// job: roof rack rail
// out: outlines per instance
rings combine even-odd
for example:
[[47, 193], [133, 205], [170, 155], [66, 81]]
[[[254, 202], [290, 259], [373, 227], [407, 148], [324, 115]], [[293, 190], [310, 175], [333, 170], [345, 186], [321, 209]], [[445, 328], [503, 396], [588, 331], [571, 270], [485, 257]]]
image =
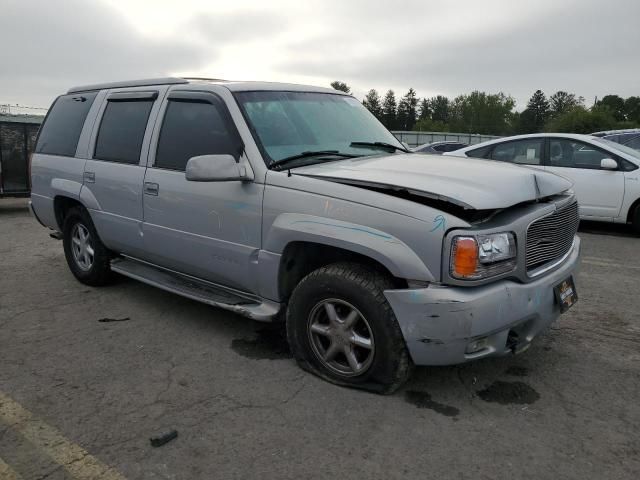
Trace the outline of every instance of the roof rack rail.
[[138, 80], [114, 82], [98, 84], [79, 86], [70, 88], [67, 93], [73, 93], [114, 88], [149, 86], [159, 85], [182, 84], [188, 83], [188, 80], [184, 78], [168, 77], [162, 78], [144, 79]]

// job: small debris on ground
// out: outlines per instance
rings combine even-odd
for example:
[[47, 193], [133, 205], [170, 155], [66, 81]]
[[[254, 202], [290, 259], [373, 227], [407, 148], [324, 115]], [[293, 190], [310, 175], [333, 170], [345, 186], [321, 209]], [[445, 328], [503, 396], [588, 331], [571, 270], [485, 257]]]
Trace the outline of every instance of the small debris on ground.
[[177, 438], [178, 434], [177, 430], [174, 429], [160, 435], [151, 437], [150, 442], [153, 447], [159, 447], [167, 443], [176, 438]]
[[130, 320], [130, 317], [125, 317], [121, 318], [102, 318], [97, 321], [104, 323], [111, 322], [119, 322], [126, 321]]

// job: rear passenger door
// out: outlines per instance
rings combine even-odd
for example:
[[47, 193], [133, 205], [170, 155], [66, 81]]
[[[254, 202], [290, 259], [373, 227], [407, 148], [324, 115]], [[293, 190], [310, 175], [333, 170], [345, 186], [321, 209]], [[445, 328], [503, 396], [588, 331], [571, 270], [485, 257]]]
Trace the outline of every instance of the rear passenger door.
[[186, 162], [193, 156], [210, 154], [230, 154], [238, 161], [245, 160], [243, 144], [223, 100], [213, 93], [175, 89], [169, 93], [163, 105], [151, 143], [149, 164], [144, 181], [144, 241], [147, 260], [164, 267], [248, 292], [256, 292], [257, 282], [254, 270], [260, 243], [263, 184], [237, 181], [203, 182], [187, 181], [185, 175]]
[[85, 166], [81, 197], [84, 204], [88, 207], [97, 230], [104, 244], [115, 251], [132, 255], [139, 255], [142, 251], [142, 187], [146, 165], [149, 140], [153, 129], [147, 126], [153, 123], [160, 105], [158, 97], [166, 91], [166, 87], [156, 88], [134, 89], [113, 91], [108, 93], [98, 117], [92, 140], [93, 150]]

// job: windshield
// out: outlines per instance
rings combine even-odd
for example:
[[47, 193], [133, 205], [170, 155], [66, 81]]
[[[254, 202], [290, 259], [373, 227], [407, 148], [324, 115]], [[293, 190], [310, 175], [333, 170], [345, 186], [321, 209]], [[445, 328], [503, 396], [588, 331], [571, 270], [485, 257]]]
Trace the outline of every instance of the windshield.
[[594, 138], [594, 141], [601, 143], [610, 148], [616, 149], [629, 155], [633, 157], [636, 161], [640, 161], [640, 151], [634, 149], [628, 146], [624, 145], [602, 138]]
[[254, 132], [269, 163], [310, 151], [335, 151], [356, 156], [385, 154], [389, 153], [376, 147], [352, 146], [352, 142], [383, 142], [403, 148], [399, 141], [354, 97], [325, 93], [270, 91], [259, 92], [240, 92], [235, 95], [246, 118]]

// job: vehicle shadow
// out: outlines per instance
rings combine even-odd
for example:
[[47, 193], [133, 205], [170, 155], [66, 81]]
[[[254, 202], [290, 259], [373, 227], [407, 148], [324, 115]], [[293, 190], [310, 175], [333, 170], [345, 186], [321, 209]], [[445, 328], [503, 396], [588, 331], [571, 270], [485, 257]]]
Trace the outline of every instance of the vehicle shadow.
[[581, 220], [578, 231], [582, 233], [626, 237], [638, 237], [633, 231], [631, 226], [627, 224], [620, 224], [600, 222]]
[[7, 214], [24, 213], [28, 213], [28, 199], [24, 198], [2, 198], [0, 201], [0, 215]]

